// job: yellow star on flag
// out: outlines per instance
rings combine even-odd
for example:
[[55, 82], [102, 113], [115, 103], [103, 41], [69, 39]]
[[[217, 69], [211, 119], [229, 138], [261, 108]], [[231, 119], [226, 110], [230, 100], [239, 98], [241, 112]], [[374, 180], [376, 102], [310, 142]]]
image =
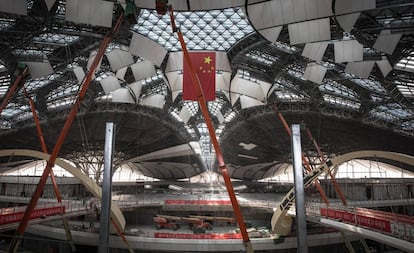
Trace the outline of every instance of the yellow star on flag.
[[204, 57], [204, 63], [210, 64], [212, 60], [209, 55], [208, 57]]

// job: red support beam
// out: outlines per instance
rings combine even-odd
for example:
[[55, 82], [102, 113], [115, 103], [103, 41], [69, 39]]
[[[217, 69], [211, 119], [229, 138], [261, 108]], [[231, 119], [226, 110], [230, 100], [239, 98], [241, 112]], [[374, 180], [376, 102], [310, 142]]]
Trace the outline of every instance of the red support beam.
[[216, 136], [214, 127], [208, 111], [207, 102], [203, 93], [201, 84], [196, 74], [187, 49], [183, 36], [180, 30], [176, 26], [172, 6], [169, 6], [169, 10], [171, 22], [172, 30], [177, 33], [182, 49], [184, 55], [184, 59], [188, 65], [191, 72], [191, 79], [197, 94], [197, 100], [206, 123], [211, 140], [213, 144], [218, 162], [232, 205], [242, 236], [243, 240], [243, 244], [247, 252], [254, 252], [252, 247], [242, 213], [235, 194], [230, 177], [228, 173], [227, 168], [224, 162], [223, 155]]
[[84, 98], [91, 81], [94, 75], [95, 70], [104, 54], [107, 47], [113, 36], [118, 30], [122, 23], [123, 15], [121, 14], [118, 19], [110, 34], [105, 37], [102, 42], [86, 77], [83, 83], [82, 87], [66, 121], [53, 149], [49, 159], [30, 202], [16, 231], [17, 235], [13, 237], [8, 249], [8, 252], [17, 252], [21, 239], [28, 225], [31, 214], [35, 208], [37, 202], [40, 197], [46, 183], [48, 176], [51, 172], [52, 169], [71, 126]]
[[3, 101], [0, 107], [0, 115], [1, 113], [7, 105], [11, 99], [18, 90], [18, 89], [22, 87], [21, 82], [24, 77], [28, 74], [28, 67], [26, 66], [19, 75], [18, 75], [13, 84], [9, 89], [5, 96]]
[[[275, 112], [276, 112], [286, 131], [289, 137], [293, 136], [292, 135], [290, 128], [284, 117], [278, 109], [276, 105], [273, 105], [273, 108]], [[321, 196], [321, 197], [326, 204], [329, 204], [329, 201], [320, 184], [318, 180], [315, 180], [314, 182]], [[312, 169], [307, 159], [302, 152], [302, 161], [307, 171], [311, 173]]]
[[[327, 170], [327, 171], [331, 179], [331, 181], [335, 189], [335, 190], [339, 196], [339, 197], [344, 205], [346, 206], [347, 204], [346, 198], [344, 196], [335, 178], [330, 169]], [[326, 160], [318, 144], [314, 138], [309, 128], [306, 129], [306, 130], [308, 137], [313, 143], [316, 149], [319, 156], [321, 162], [325, 164]]]

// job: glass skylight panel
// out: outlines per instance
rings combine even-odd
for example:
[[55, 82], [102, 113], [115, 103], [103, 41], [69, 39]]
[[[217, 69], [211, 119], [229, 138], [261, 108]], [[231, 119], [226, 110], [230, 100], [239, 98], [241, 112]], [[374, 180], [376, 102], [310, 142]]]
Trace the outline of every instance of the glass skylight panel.
[[198, 112], [199, 108], [198, 106], [198, 102], [194, 101], [183, 101], [184, 106], [189, 110], [192, 116], [195, 116]]
[[183, 122], [183, 121], [179, 115], [180, 112], [179, 112], [178, 108], [171, 108], [173, 109], [169, 112], [177, 121], [182, 122]]
[[280, 58], [274, 55], [270, 55], [259, 51], [250, 51], [250, 52], [245, 55], [245, 56], [253, 59], [261, 63], [263, 63], [269, 66], [273, 65], [273, 64]]
[[25, 86], [28, 91], [31, 91], [36, 90], [43, 87], [47, 85], [52, 81], [60, 77], [60, 76], [61, 75], [56, 73], [51, 75], [46, 78], [40, 78], [32, 80], [26, 81]]
[[79, 38], [79, 36], [74, 36], [62, 34], [58, 34], [46, 33], [33, 38], [33, 42], [52, 44], [65, 45], [69, 45], [78, 40]]
[[252, 77], [251, 77], [249, 72], [245, 70], [238, 69], [237, 72], [238, 76], [243, 79], [256, 83], [258, 83], [258, 80], [256, 78]]
[[321, 92], [335, 93], [335, 94], [348, 97], [353, 99], [357, 98], [357, 94], [356, 92], [341, 84], [333, 80], [328, 79], [324, 79], [326, 80], [318, 87]]
[[412, 51], [408, 56], [400, 60], [395, 66], [396, 69], [404, 70], [405, 71], [414, 72], [414, 51]]
[[410, 121], [406, 121], [401, 124], [401, 126], [402, 130], [409, 131], [414, 131], [414, 120], [408, 120]]
[[67, 97], [57, 100], [52, 101], [47, 103], [47, 108], [50, 109], [55, 109], [61, 107], [63, 107], [72, 106], [75, 101], [77, 96], [76, 95], [72, 95], [74, 96]]
[[405, 97], [414, 98], [414, 81], [410, 82], [403, 83], [399, 81], [395, 81], [396, 84], [398, 89]]
[[229, 110], [224, 116], [224, 123], [227, 123], [231, 121], [237, 114], [235, 111]]
[[[226, 50], [232, 46], [237, 40], [254, 31], [254, 30], [249, 24], [243, 13], [240, 9], [227, 9], [223, 10], [216, 10], [192, 12], [175, 12], [175, 20], [177, 27], [179, 27], [183, 35], [189, 50]], [[155, 11], [142, 9], [139, 15], [138, 24], [132, 27], [133, 30], [155, 41], [170, 51], [178, 51], [182, 49], [177, 38], [177, 35], [172, 33], [169, 15], [160, 16]]]
[[414, 116], [413, 113], [413, 111], [408, 109], [404, 109], [398, 104], [394, 103], [392, 104], [388, 104], [385, 106], [379, 106], [378, 109], [381, 110], [386, 111], [396, 117], [401, 118], [406, 118]]
[[375, 110], [371, 110], [369, 114], [372, 116], [379, 118], [386, 121], [391, 122], [395, 121], [397, 119], [394, 116], [387, 112], [383, 111]]
[[286, 90], [275, 90], [274, 92], [278, 99], [284, 101], [299, 101], [306, 100], [306, 98], [304, 96], [293, 93]]
[[377, 81], [369, 79], [365, 79], [361, 78], [349, 73], [343, 73], [342, 75], [346, 78], [351, 80], [358, 85], [374, 92], [386, 94], [386, 91], [382, 85]]
[[307, 100], [307, 98], [304, 94], [300, 94], [299, 92], [295, 93], [296, 89], [295, 85], [289, 80], [288, 80], [284, 78], [278, 78], [274, 84], [274, 93], [277, 97], [278, 99], [288, 101], [303, 101]]
[[343, 107], [356, 110], [359, 109], [359, 108], [361, 104], [358, 102], [335, 96], [328, 94], [324, 94], [323, 97], [325, 102], [331, 104], [333, 104], [339, 107]]
[[7, 69], [4, 64], [0, 62], [0, 72], [6, 71]]
[[289, 53], [293, 53], [299, 50], [297, 48], [286, 43], [280, 42], [281, 41], [276, 41], [276, 42], [272, 44], [272, 45], [276, 46], [279, 50]]
[[0, 18], [0, 30], [4, 30], [8, 29], [14, 25], [15, 24], [15, 20], [14, 19], [10, 19]]

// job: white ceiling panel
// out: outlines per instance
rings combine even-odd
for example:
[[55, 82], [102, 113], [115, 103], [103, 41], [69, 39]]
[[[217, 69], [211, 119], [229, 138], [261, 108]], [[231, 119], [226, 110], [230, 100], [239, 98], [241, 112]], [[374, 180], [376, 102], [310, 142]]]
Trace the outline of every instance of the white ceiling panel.
[[219, 109], [216, 114], [216, 117], [220, 124], [222, 124], [224, 121], [225, 120], [223, 115], [220, 111]]
[[220, 71], [225, 71], [230, 72], [232, 71], [228, 57], [226, 52], [218, 51], [220, 52], [216, 52], [216, 69]]
[[155, 94], [144, 98], [141, 103], [142, 105], [154, 107], [160, 108], [164, 108], [163, 107], [165, 103], [165, 99], [163, 95], [159, 94]]
[[246, 95], [257, 99], [263, 101], [265, 100], [265, 95], [262, 90], [259, 84], [240, 78], [236, 75], [231, 82], [231, 92], [234, 93], [238, 93], [242, 95]]
[[336, 16], [336, 19], [341, 27], [342, 27], [344, 31], [350, 33], [352, 30], [356, 22], [360, 15], [359, 11], [358, 13], [347, 14], [347, 15]]
[[140, 82], [135, 82], [126, 86], [129, 87], [127, 88], [131, 90], [129, 91], [131, 91], [134, 98], [134, 101], [138, 101], [141, 93], [141, 91], [143, 84]]
[[116, 71], [116, 77], [121, 80], [124, 81], [125, 81], [125, 75], [127, 71], [128, 67], [123, 67], [125, 68], [120, 68], [120, 69]]
[[0, 0], [0, 12], [10, 13], [19, 15], [23, 15], [26, 16], [27, 14], [27, 1], [25, 0]]
[[314, 43], [306, 43], [304, 48], [302, 52], [302, 56], [306, 57], [312, 60], [319, 61], [321, 61], [328, 45], [328, 42], [316, 42]]
[[382, 30], [375, 43], [373, 46], [373, 48], [385, 53], [392, 55], [402, 35], [403, 34], [391, 34], [390, 30]]
[[129, 52], [119, 49], [114, 49], [108, 53], [106, 53], [107, 58], [113, 71], [116, 71], [122, 68], [130, 65], [134, 63], [134, 61], [131, 54]]
[[201, 1], [197, 0], [190, 0], [190, 4], [191, 10], [204, 10], [221, 9], [228, 8], [236, 6], [240, 6], [244, 5], [245, 1], [243, 0], [223, 0], [219, 1], [215, 0], [205, 0]]
[[324, 18], [326, 19], [321, 19], [292, 24], [288, 25], [290, 44], [293, 45], [304, 43], [322, 41], [331, 40], [330, 27], [330, 23], [329, 18]]
[[[196, 0], [169, 0], [168, 3], [172, 5], [176, 11], [187, 11], [190, 7], [192, 11], [193, 10], [202, 10], [219, 9], [244, 6], [245, 2], [244, 0], [223, 0], [219, 1], [215, 0], [202, 0], [204, 1]], [[137, 7], [152, 9], [156, 8], [153, 0], [134, 0]], [[256, 2], [260, 0], [251, 0], [248, 2]], [[125, 0], [118, 0], [120, 2], [124, 4]]]
[[256, 99], [247, 96], [242, 95], [240, 98], [241, 108], [243, 109], [251, 107], [264, 105], [264, 103]]
[[311, 81], [318, 84], [321, 84], [326, 73], [327, 70], [328, 69], [318, 64], [313, 63], [309, 63], [311, 64], [308, 64], [304, 73], [303, 77], [307, 80]]
[[230, 82], [231, 74], [230, 72], [223, 72], [220, 74], [216, 74], [216, 90], [223, 90], [227, 91], [229, 90], [229, 86]]
[[383, 57], [381, 61], [376, 61], [376, 63], [380, 70], [383, 76], [386, 77], [392, 70], [393, 69], [391, 65], [386, 57]]
[[[96, 55], [97, 55], [97, 51], [96, 50], [92, 50], [94, 51], [91, 51], [89, 57], [87, 65], [87, 68], [89, 71], [94, 60]], [[102, 60], [102, 56], [99, 60], [99, 62], [95, 70], [95, 74], [98, 70], [99, 71], [101, 64]]]
[[73, 71], [78, 82], [78, 84], [81, 84], [82, 83], [84, 78], [85, 78], [85, 73], [81, 67], [78, 66], [73, 68]]
[[336, 63], [345, 62], [362, 61], [363, 59], [363, 46], [358, 41], [354, 40], [349, 40], [345, 41], [342, 41], [334, 42], [334, 47], [335, 61]]
[[[247, 11], [244, 13], [248, 13], [249, 19], [251, 23], [255, 28], [259, 30], [264, 28], [268, 28], [277, 25], [273, 25], [272, 19], [276, 18], [280, 16], [275, 13], [273, 18], [272, 15], [271, 2], [269, 1], [265, 1], [267, 2], [262, 2], [257, 4], [251, 5], [249, 5]], [[280, 21], [275, 21], [276, 23], [280, 23]]]
[[230, 98], [232, 106], [235, 106], [233, 105], [237, 102], [241, 95], [238, 93], [231, 93]]
[[106, 95], [116, 90], [121, 88], [121, 86], [117, 78], [116, 77], [111, 75], [101, 80], [100, 83]]
[[55, 3], [57, 1], [55, 0], [45, 0], [45, 2], [48, 8], [49, 11]]
[[167, 53], [167, 51], [164, 47], [150, 39], [137, 33], [133, 32], [133, 34], [130, 45], [129, 52], [133, 55], [142, 57], [147, 60], [151, 61], [154, 65], [159, 66], [160, 66]]
[[182, 91], [172, 91], [172, 101], [174, 101], [181, 92]]
[[65, 20], [70, 21], [76, 23], [81, 23], [88, 24], [96, 26], [101, 26], [110, 28], [112, 25], [113, 2], [98, 0], [67, 0], [66, 5]]
[[45, 77], [54, 73], [53, 69], [49, 61], [50, 60], [45, 60], [42, 62], [24, 62], [27, 64], [29, 72], [33, 80], [34, 79], [42, 77]]
[[[170, 90], [174, 92], [175, 91], [181, 91], [182, 89], [182, 75], [181, 73], [176, 71], [177, 72], [171, 72], [165, 73], [165, 75], [168, 81], [170, 88]], [[181, 76], [181, 80], [177, 80], [179, 76]]]
[[269, 91], [272, 86], [270, 83], [264, 82], [259, 82], [259, 85], [264, 95], [265, 99], [267, 99], [267, 94], [269, 94]]
[[365, 10], [375, 9], [376, 7], [376, 0], [336, 0], [335, 3], [335, 13], [336, 15], [347, 14], [355, 12], [359, 12]]
[[367, 78], [369, 77], [373, 67], [374, 67], [375, 61], [362, 61], [360, 62], [348, 62], [345, 69], [345, 72], [353, 74], [362, 78]]
[[179, 71], [183, 70], [183, 55], [182, 51], [177, 51], [179, 52], [171, 52], [168, 57], [168, 60], [166, 65], [165, 72], [175, 71]]
[[189, 119], [190, 119], [192, 115], [188, 108], [185, 106], [183, 106], [179, 114], [179, 116], [183, 121], [186, 125]]
[[275, 0], [271, 1], [258, 2], [257, 4], [249, 4], [247, 8], [248, 8], [249, 19], [254, 27], [259, 30], [267, 28], [309, 20], [318, 19], [331, 16], [333, 15], [331, 8], [332, 2], [331, 0]]
[[145, 60], [131, 65], [131, 70], [133, 74], [136, 81], [138, 81], [144, 79], [148, 77], [151, 77], [156, 75], [156, 71], [155, 67], [151, 61]]
[[113, 92], [112, 93], [112, 102], [117, 103], [125, 103], [134, 104], [135, 102], [128, 89], [124, 88], [121, 88]]
[[273, 27], [260, 30], [259, 31], [259, 32], [264, 38], [273, 43], [275, 43], [277, 40], [283, 27], [284, 26], [276, 26], [278, 27]]

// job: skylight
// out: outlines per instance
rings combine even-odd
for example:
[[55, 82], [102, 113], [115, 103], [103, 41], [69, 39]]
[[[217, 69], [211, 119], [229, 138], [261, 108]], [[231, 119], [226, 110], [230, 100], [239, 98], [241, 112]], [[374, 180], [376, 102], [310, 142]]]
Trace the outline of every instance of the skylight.
[[413, 51], [406, 57], [405, 57], [398, 62], [395, 66], [396, 69], [404, 70], [405, 71], [414, 72], [414, 51]]
[[395, 82], [397, 85], [398, 90], [406, 97], [410, 98], [414, 98], [414, 81], [404, 83], [399, 81], [395, 81]]
[[327, 79], [324, 81], [322, 85], [319, 85], [319, 90], [323, 92], [332, 93], [334, 93], [338, 95], [345, 96], [351, 98], [357, 98], [357, 94], [356, 92], [337, 82], [333, 80]]
[[324, 94], [323, 97], [325, 102], [331, 104], [333, 104], [339, 107], [342, 107], [349, 108], [357, 110], [360, 107], [361, 103], [357, 102], [347, 99], [335, 96], [330, 95], [328, 94]]
[[[240, 39], [246, 35], [254, 31], [240, 9], [227, 9], [223, 10], [216, 10], [192, 12], [175, 12], [175, 18], [176, 24], [183, 34], [186, 43], [189, 50], [207, 50], [222, 51], [228, 49]], [[153, 10], [142, 9], [138, 18], [138, 24], [132, 27], [133, 30], [155, 41], [170, 51], [177, 51], [182, 50], [176, 35], [172, 33], [169, 15], [160, 16]]]
[[43, 33], [45, 34], [41, 34], [38, 36], [33, 38], [33, 41], [36, 43], [52, 44], [61, 45], [69, 45], [78, 40], [79, 38], [79, 36], [73, 36], [62, 34], [57, 34], [47, 33]]

